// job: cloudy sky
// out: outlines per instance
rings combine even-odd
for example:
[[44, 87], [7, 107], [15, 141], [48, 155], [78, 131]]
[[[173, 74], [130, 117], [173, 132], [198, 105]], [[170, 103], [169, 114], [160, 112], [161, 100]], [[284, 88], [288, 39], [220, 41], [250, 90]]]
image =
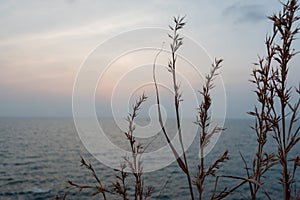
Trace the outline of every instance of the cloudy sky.
[[[246, 117], [245, 112], [252, 108], [255, 102], [255, 96], [251, 91], [252, 87], [248, 80], [253, 67], [252, 63], [256, 62], [258, 54], [263, 55], [265, 51], [264, 46], [264, 40], [267, 32], [271, 32], [271, 23], [265, 18], [281, 9], [278, 1], [262, 0], [225, 0], [198, 1], [168, 0], [136, 1], [72, 0], [39, 1], [30, 0], [26, 1], [0, 0], [0, 71], [0, 116], [72, 116], [72, 91], [76, 76], [81, 66], [92, 50], [108, 39], [125, 31], [148, 27], [156, 27], [167, 28], [171, 21], [173, 16], [186, 15], [187, 25], [182, 32], [200, 44], [213, 57], [220, 57], [224, 59], [224, 66], [221, 71], [226, 91], [227, 102], [226, 100], [227, 117], [233, 118]], [[297, 84], [299, 71], [291, 66], [291, 82]], [[128, 79], [128, 84], [135, 84], [133, 79]], [[109, 51], [113, 51], [118, 46], [112, 46]], [[294, 64], [300, 64], [298, 56]], [[108, 99], [104, 95], [102, 99]], [[149, 37], [146, 32], [145, 38]]]

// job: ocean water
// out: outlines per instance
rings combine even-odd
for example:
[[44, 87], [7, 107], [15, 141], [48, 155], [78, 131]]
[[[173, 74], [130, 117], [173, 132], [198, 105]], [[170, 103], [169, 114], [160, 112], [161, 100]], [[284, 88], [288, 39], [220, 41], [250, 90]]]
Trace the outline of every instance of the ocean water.
[[[72, 119], [57, 118], [0, 118], [0, 199], [8, 200], [11, 199], [49, 199], [53, 198], [57, 195], [63, 195], [66, 190], [67, 180], [83, 184], [93, 184], [95, 183], [89, 172], [84, 167], [80, 167], [80, 156], [84, 157], [87, 161], [92, 163], [97, 173], [104, 185], [110, 188], [115, 174], [114, 170], [97, 161], [86, 149], [82, 143], [76, 131], [74, 123]], [[239, 153], [242, 153], [250, 166], [254, 157], [255, 147], [255, 134], [249, 127], [253, 121], [249, 120], [239, 119], [230, 119], [225, 122], [226, 129], [221, 135], [217, 143], [211, 152], [205, 158], [207, 165], [214, 159], [228, 149], [229, 151], [230, 160], [222, 165], [219, 173], [229, 175], [242, 176], [246, 176], [243, 163]], [[189, 191], [187, 187], [186, 176], [179, 170], [177, 163], [173, 163], [162, 169], [144, 174], [144, 181], [146, 185], [152, 185], [154, 188], [152, 199], [189, 199]], [[274, 199], [281, 199], [281, 185], [277, 182], [280, 175], [280, 167], [274, 167], [266, 174], [267, 180], [264, 185], [264, 187]], [[121, 131], [117, 129], [113, 126], [113, 121], [109, 119], [104, 120], [108, 132], [111, 133], [109, 138], [120, 146], [126, 148], [126, 141], [123, 136]], [[191, 174], [195, 175], [199, 161], [197, 137], [190, 147], [187, 152]], [[69, 194], [69, 199], [99, 199], [99, 197], [90, 197], [91, 191], [74, 191]], [[239, 189], [226, 199], [249, 199], [249, 193], [247, 185]], [[219, 191], [226, 187], [231, 187], [240, 182], [238, 180], [226, 179], [221, 179], [219, 186]], [[204, 194], [204, 198], [208, 200], [213, 187], [213, 178], [207, 178], [206, 187], [207, 194]], [[268, 150], [272, 149], [276, 150], [274, 142], [272, 142], [265, 148]], [[300, 155], [300, 150], [299, 146], [291, 153], [294, 155]], [[117, 199], [117, 196], [109, 196], [109, 199]], [[260, 194], [259, 199], [265, 199], [264, 195]], [[157, 141], [163, 141], [159, 136]], [[164, 144], [157, 142], [158, 146]], [[300, 178], [299, 171], [296, 176]], [[131, 187], [129, 192], [134, 191]], [[191, 127], [195, 126], [191, 122]], [[172, 129], [173, 125], [168, 128]], [[298, 180], [298, 188], [300, 183]]]

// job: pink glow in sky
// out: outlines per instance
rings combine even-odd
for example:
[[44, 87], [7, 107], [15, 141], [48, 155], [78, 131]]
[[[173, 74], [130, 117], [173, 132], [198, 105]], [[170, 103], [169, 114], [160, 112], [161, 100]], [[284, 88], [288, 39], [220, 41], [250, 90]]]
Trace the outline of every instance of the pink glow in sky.
[[[264, 40], [266, 33], [271, 31], [271, 23], [264, 17], [280, 10], [280, 4], [276, 0], [271, 5], [269, 0], [256, 0], [252, 1], [236, 0], [189, 1], [171, 0], [162, 1], [158, 0], [146, 2], [136, 1], [85, 1], [81, 0], [45, 1], [31, 0], [27, 1], [2, 1], [0, 8], [0, 67], [1, 71], [0, 76], [0, 116], [72, 116], [72, 91], [76, 75], [81, 65], [92, 50], [103, 41], [121, 32], [144, 27], [158, 27], [167, 28], [175, 14], [187, 15], [187, 25], [183, 32], [205, 47], [212, 57], [219, 57], [225, 59], [222, 74], [226, 89], [227, 99], [227, 117], [246, 117], [245, 112], [252, 108], [255, 98], [251, 92], [252, 86], [248, 81], [251, 70], [258, 54], [263, 55], [265, 51], [264, 46]], [[136, 61], [134, 57], [125, 57], [115, 64], [124, 68], [131, 66]], [[104, 93], [96, 95], [105, 100], [112, 87], [108, 75], [106, 82], [102, 85]], [[300, 70], [295, 67], [291, 66], [291, 82], [298, 85]], [[135, 84], [134, 80], [128, 80], [122, 86], [122, 91]], [[119, 67], [110, 73], [112, 82], [115, 75], [122, 72]], [[190, 74], [190, 81], [196, 84], [198, 80]], [[300, 64], [299, 55], [294, 62], [295, 66]], [[150, 75], [146, 73], [139, 79], [146, 78]], [[143, 59], [143, 55], [136, 55], [139, 59]], [[237, 102], [242, 97], [246, 100]], [[299, 42], [295, 48], [300, 49]], [[118, 43], [111, 50], [117, 47]]]

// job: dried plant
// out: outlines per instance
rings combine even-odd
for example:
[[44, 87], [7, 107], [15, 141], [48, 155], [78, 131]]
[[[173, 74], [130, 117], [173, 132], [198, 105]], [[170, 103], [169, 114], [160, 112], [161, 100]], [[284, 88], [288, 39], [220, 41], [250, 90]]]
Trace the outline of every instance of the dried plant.
[[124, 171], [126, 167], [126, 162], [122, 163], [121, 164], [121, 170], [115, 169], [115, 171], [120, 173], [120, 175], [116, 175], [116, 181], [112, 183], [114, 187], [113, 191], [117, 193], [118, 195], [122, 197], [123, 200], [129, 200], [127, 192], [127, 186], [126, 179], [128, 175], [129, 174]]
[[[288, 169], [289, 161], [289, 152], [296, 146], [300, 139], [299, 130], [300, 130], [300, 126], [294, 128], [297, 124], [297, 113], [300, 102], [299, 95], [297, 102], [293, 106], [291, 102], [292, 88], [287, 86], [287, 77], [289, 69], [289, 64], [291, 60], [297, 53], [292, 48], [292, 44], [300, 30], [299, 27], [294, 27], [294, 23], [300, 19], [296, 14], [299, 9], [297, 0], [289, 0], [287, 4], [283, 4], [283, 11], [277, 15], [271, 16], [270, 18], [273, 22], [274, 32], [278, 33], [281, 41], [279, 44], [274, 44], [276, 54], [273, 59], [277, 62], [277, 67], [273, 69], [272, 84], [276, 97], [280, 101], [278, 110], [272, 104], [272, 111], [270, 115], [270, 120], [273, 124], [274, 130], [273, 128], [274, 137], [278, 145], [277, 156], [282, 167], [282, 177], [280, 181], [283, 186], [284, 199], [291, 199], [292, 186], [295, 181], [294, 172], [292, 175]], [[294, 163], [294, 170], [295, 172], [298, 165]], [[291, 117], [290, 122], [287, 121], [289, 114]]]
[[191, 177], [189, 171], [188, 163], [185, 152], [185, 149], [183, 145], [183, 138], [179, 113], [180, 103], [182, 101], [182, 92], [180, 92], [180, 85], [177, 81], [176, 72], [177, 50], [183, 45], [183, 38], [179, 34], [179, 30], [185, 26], [184, 17], [174, 17], [174, 26], [169, 26], [172, 32], [173, 33], [168, 35], [171, 40], [170, 48], [171, 50], [171, 57], [168, 63], [168, 71], [171, 73], [172, 77], [174, 96], [174, 106], [176, 115], [176, 119], [177, 129], [179, 137], [179, 142], [181, 146], [182, 156], [183, 154], [183, 161], [179, 156], [176, 149], [174, 147], [171, 142], [163, 124], [161, 112], [160, 103], [159, 92], [155, 73], [156, 61], [162, 50], [162, 48], [158, 53], [155, 58], [153, 66], [153, 78], [155, 86], [156, 93], [156, 97], [158, 108], [158, 112], [159, 122], [163, 133], [173, 153], [177, 160], [177, 162], [182, 171], [186, 174], [191, 197], [191, 199], [194, 199], [194, 196], [192, 184], [196, 185], [197, 189], [198, 189], [199, 199], [202, 199], [203, 189], [205, 177], [209, 175], [216, 176], [215, 172], [221, 166], [219, 165], [229, 159], [227, 151], [211, 165], [205, 171], [204, 164], [204, 157], [203, 152], [205, 147], [208, 143], [211, 136], [223, 130], [223, 127], [215, 126], [210, 132], [208, 129], [210, 125], [211, 120], [209, 114], [209, 110], [211, 106], [212, 101], [210, 91], [214, 86], [213, 82], [215, 78], [218, 74], [217, 73], [221, 66], [222, 60], [215, 60], [209, 75], [206, 76], [206, 81], [200, 93], [203, 97], [203, 101], [198, 110], [199, 115], [195, 123], [202, 129], [199, 143], [200, 143], [201, 160], [198, 168], [199, 170], [195, 180], [192, 183]]
[[178, 17], [180, 16], [176, 17], [178, 18], [174, 17], [174, 26], [169, 26], [169, 27], [173, 33], [168, 35], [172, 41], [170, 45], [171, 51], [171, 58], [169, 61], [168, 66], [168, 70], [172, 75], [174, 91], [174, 102], [176, 117], [176, 121], [179, 139], [183, 156], [184, 164], [185, 164], [186, 174], [188, 181], [191, 197], [191, 199], [195, 199], [194, 198], [192, 187], [192, 183], [189, 170], [188, 163], [186, 156], [185, 149], [183, 143], [181, 124], [179, 109], [180, 107], [180, 103], [182, 100], [182, 92], [179, 91], [180, 87], [180, 83], [177, 82], [176, 69], [176, 65], [177, 53], [178, 49], [182, 46], [183, 42], [183, 37], [180, 37], [179, 33], [178, 33], [180, 29], [181, 29], [185, 26], [186, 22], [184, 22], [184, 17]]
[[[200, 200], [202, 199], [204, 190], [204, 186], [205, 178], [210, 175], [216, 176], [216, 170], [219, 169], [221, 163], [222, 163], [229, 159], [228, 155], [228, 151], [225, 151], [223, 155], [220, 157], [211, 165], [205, 170], [204, 150], [208, 143], [209, 143], [210, 138], [215, 134], [225, 129], [217, 125], [210, 130], [209, 129], [211, 122], [211, 118], [209, 112], [212, 104], [211, 91], [214, 87], [213, 83], [216, 76], [218, 75], [217, 72], [221, 67], [222, 59], [216, 59], [212, 66], [209, 74], [205, 78], [205, 82], [200, 93], [202, 97], [202, 102], [199, 106], [198, 111], [198, 115], [195, 124], [199, 126], [200, 130], [200, 138], [199, 145], [200, 153], [200, 163], [198, 166], [198, 172], [194, 182], [197, 188]], [[214, 199], [215, 191], [210, 199]]]
[[107, 198], [106, 193], [120, 196], [124, 200], [129, 200], [128, 187], [127, 182], [127, 178], [129, 175], [125, 170], [126, 167], [129, 167], [133, 175], [135, 180], [134, 185], [135, 190], [134, 197], [135, 200], [146, 200], [150, 198], [153, 191], [153, 187], [149, 186], [145, 188], [144, 184], [142, 163], [141, 156], [143, 152], [143, 145], [139, 143], [137, 145], [136, 139], [134, 135], [135, 127], [135, 120], [141, 107], [142, 103], [146, 101], [147, 97], [143, 94], [135, 103], [132, 108], [132, 112], [127, 116], [128, 126], [128, 131], [124, 132], [126, 138], [129, 142], [131, 151], [131, 156], [124, 156], [124, 162], [120, 164], [121, 170], [115, 169], [115, 171], [119, 174], [115, 175], [116, 180], [112, 182], [113, 189], [110, 190], [103, 186], [93, 167], [91, 163], [87, 163], [82, 157], [81, 160], [81, 166], [85, 166], [91, 173], [93, 177], [96, 181], [96, 185], [78, 184], [72, 181], [68, 180], [67, 192], [61, 197], [57, 196], [56, 199], [65, 199], [70, 191], [76, 189], [80, 192], [88, 189], [94, 191], [90, 194], [93, 196], [101, 194], [104, 200], [108, 199]]
[[[241, 153], [241, 155], [247, 172], [248, 178], [251, 178], [260, 183], [263, 175], [267, 170], [276, 164], [277, 160], [274, 153], [265, 152], [264, 148], [268, 138], [268, 134], [270, 134], [273, 128], [273, 125], [269, 118], [274, 100], [275, 94], [270, 83], [272, 78], [272, 71], [273, 57], [275, 54], [275, 48], [276, 47], [272, 46], [276, 33], [272, 37], [267, 37], [265, 42], [267, 50], [267, 55], [264, 59], [259, 57], [259, 61], [255, 65], [256, 67], [251, 74], [253, 78], [251, 81], [256, 87], [255, 94], [256, 92], [257, 100], [259, 105], [254, 107], [253, 111], [248, 112], [248, 114], [255, 117], [255, 125], [250, 127], [255, 131], [257, 139], [257, 148], [256, 155], [252, 163], [252, 167], [248, 167], [247, 163]], [[255, 184], [255, 185], [249, 182], [249, 189], [252, 199], [256, 199], [257, 193], [260, 187], [260, 185]]]
[[[283, 195], [285, 200], [300, 199], [300, 189], [296, 187], [296, 172], [300, 164], [300, 156], [290, 157], [291, 150], [295, 149], [300, 139], [298, 119], [298, 109], [300, 105], [300, 85], [294, 92], [292, 87], [288, 87], [287, 77], [291, 59], [297, 54], [292, 45], [300, 29], [295, 24], [300, 18], [296, 13], [299, 9], [298, 0], [288, 0], [279, 14], [269, 17], [273, 24], [273, 31], [271, 35], [266, 37], [266, 43], [267, 56], [260, 58], [253, 69], [251, 82], [255, 85], [255, 93], [257, 97], [257, 104], [249, 114], [255, 118], [255, 122], [252, 128], [256, 134], [257, 146], [256, 154], [250, 167], [241, 152], [241, 157], [244, 163], [247, 177], [241, 177], [233, 175], [217, 174], [217, 171], [223, 163], [229, 160], [228, 151], [226, 151], [209, 165], [204, 158], [204, 151], [212, 136], [225, 129], [217, 125], [212, 127], [212, 120], [210, 116], [210, 110], [213, 102], [211, 92], [214, 87], [214, 82], [223, 61], [222, 59], [215, 59], [210, 71], [200, 92], [202, 101], [198, 108], [198, 112], [195, 124], [199, 126], [200, 134], [199, 146], [200, 160], [197, 173], [192, 182], [185, 150], [183, 143], [184, 133], [181, 126], [180, 111], [182, 96], [176, 74], [178, 51], [183, 44], [183, 37], [178, 33], [186, 24], [184, 17], [173, 17], [174, 25], [169, 27], [172, 33], [168, 35], [171, 40], [170, 49], [171, 55], [167, 68], [171, 75], [174, 95], [174, 103], [176, 126], [179, 138], [180, 149], [176, 149], [171, 142], [163, 122], [161, 111], [160, 96], [155, 73], [157, 56], [162, 52], [162, 48], [157, 54], [153, 64], [153, 75], [158, 113], [158, 119], [163, 134], [176, 159], [178, 165], [182, 171], [186, 175], [191, 199], [194, 200], [193, 184], [197, 189], [199, 199], [204, 198], [205, 188], [205, 181], [208, 176], [215, 177], [214, 186], [209, 199], [223, 199], [227, 197], [243, 185], [248, 184], [251, 199], [258, 199], [258, 192], [263, 192], [268, 200], [272, 198], [262, 185], [266, 179], [265, 174], [273, 165], [280, 165], [282, 169], [280, 181], [283, 187]], [[102, 184], [92, 165], [81, 158], [81, 165], [88, 169], [95, 181], [94, 185], [79, 184], [69, 181], [66, 194], [56, 199], [65, 199], [70, 191], [76, 189], [80, 192], [87, 189], [92, 190], [92, 195], [101, 195], [102, 199], [107, 199], [107, 195], [116, 195], [124, 200], [132, 199], [129, 193], [130, 185], [135, 188], [133, 198], [137, 200], [145, 200], [151, 197], [154, 187], [146, 187], [144, 183], [142, 161], [141, 157], [145, 150], [142, 144], [138, 142], [134, 134], [135, 128], [135, 121], [142, 105], [148, 98], [143, 94], [135, 103], [132, 108], [132, 112], [127, 117], [128, 129], [124, 134], [130, 146], [130, 155], [126, 155], [117, 173], [110, 189]], [[218, 183], [221, 178], [235, 179], [240, 181], [237, 185], [218, 191]], [[265, 146], [269, 140], [270, 135], [274, 138], [277, 144], [277, 149], [272, 152], [266, 152]], [[292, 96], [293, 92], [297, 95], [296, 104], [292, 104]], [[128, 178], [132, 173], [134, 181], [128, 183]], [[126, 167], [130, 169], [131, 173], [125, 172]], [[177, 153], [182, 151], [182, 157]]]
[[[263, 175], [269, 168], [278, 163], [282, 166], [282, 170], [280, 182], [283, 186], [283, 195], [285, 200], [291, 199], [292, 186], [295, 182], [295, 173], [298, 165], [299, 156], [293, 159], [293, 170], [292, 174], [288, 169], [288, 165], [292, 165], [289, 159], [289, 153], [297, 144], [300, 139], [299, 131], [300, 127], [297, 124], [297, 112], [300, 104], [299, 91], [295, 90], [298, 94], [298, 99], [293, 106], [291, 102], [292, 88], [288, 87], [287, 78], [289, 70], [289, 63], [296, 53], [292, 46], [294, 40], [299, 32], [299, 27], [295, 27], [295, 24], [300, 18], [296, 13], [299, 9], [297, 0], [289, 0], [286, 4], [282, 3], [283, 9], [280, 13], [269, 17], [273, 24], [273, 31], [272, 35], [267, 37], [265, 42], [266, 46], [267, 54], [265, 58], [260, 58], [252, 74], [253, 79], [251, 80], [256, 86], [255, 94], [256, 93], [259, 106], [254, 108], [254, 110], [248, 113], [256, 118], [255, 124], [252, 128], [256, 133], [258, 146], [257, 153], [252, 166], [253, 174], [249, 173], [249, 169], [247, 168], [248, 177], [260, 182]], [[271, 133], [277, 144], [277, 154], [264, 152], [264, 148], [269, 134]], [[252, 199], [256, 199], [256, 196], [259, 189], [259, 185], [253, 185], [249, 183], [250, 190]], [[299, 195], [293, 198], [299, 198]], [[294, 195], [297, 195], [297, 190]]]
[[104, 187], [101, 182], [99, 177], [97, 175], [91, 163], [87, 163], [81, 156], [81, 166], [83, 166], [90, 171], [92, 175], [96, 182], [96, 184], [95, 185], [85, 184], [77, 184], [70, 180], [67, 181], [68, 185], [66, 188], [67, 190], [64, 195], [60, 197], [58, 195], [55, 199], [59, 200], [60, 199], [64, 200], [66, 199], [69, 192], [76, 189], [80, 192], [83, 190], [90, 190], [94, 191], [90, 194], [93, 196], [101, 194], [104, 200], [107, 200], [106, 193], [112, 193], [112, 192]]
[[129, 128], [127, 132], [125, 132], [126, 137], [130, 144], [131, 150], [131, 157], [125, 156], [124, 158], [126, 163], [129, 167], [131, 171], [135, 178], [135, 200], [145, 200], [150, 197], [153, 189], [150, 185], [146, 190], [144, 194], [144, 181], [142, 177], [143, 172], [141, 156], [143, 152], [143, 145], [140, 143], [137, 144], [136, 139], [134, 135], [135, 127], [134, 122], [136, 118], [141, 107], [141, 104], [146, 101], [147, 97], [143, 94], [136, 102], [134, 106], [133, 107], [133, 112], [128, 115], [127, 120], [129, 124]]
[[191, 198], [193, 200], [194, 200], [194, 196], [192, 186], [192, 182], [190, 174], [184, 146], [183, 144], [183, 140], [181, 127], [180, 114], [179, 112], [182, 93], [179, 90], [181, 85], [177, 82], [176, 71], [176, 65], [177, 53], [178, 49], [182, 46], [183, 42], [183, 38], [179, 34], [179, 30], [185, 26], [184, 17], [178, 17], [174, 17], [174, 26], [169, 26], [173, 34], [167, 34], [171, 40], [170, 48], [171, 50], [171, 57], [168, 63], [168, 71], [171, 73], [174, 91], [174, 103], [176, 118], [177, 129], [179, 137], [179, 141], [183, 157], [183, 161], [179, 156], [176, 150], [170, 141], [169, 137], [162, 121], [162, 117], [160, 105], [159, 91], [157, 85], [155, 73], [155, 64], [157, 57], [161, 51], [157, 55], [154, 62], [153, 67], [153, 77], [155, 85], [157, 105], [158, 105], [158, 110], [159, 122], [165, 137], [176, 159], [178, 164], [187, 177]]

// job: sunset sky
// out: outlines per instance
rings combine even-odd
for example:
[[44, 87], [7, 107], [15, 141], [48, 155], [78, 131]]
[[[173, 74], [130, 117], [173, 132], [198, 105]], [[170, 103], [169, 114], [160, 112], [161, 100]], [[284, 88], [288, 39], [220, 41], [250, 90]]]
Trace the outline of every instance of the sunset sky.
[[[282, 8], [278, 0], [233, 0], [189, 1], [177, 0], [127, 1], [81, 0], [29, 1], [0, 0], [0, 70], [0, 116], [41, 117], [53, 117], [57, 116], [68, 117], [72, 116], [72, 93], [74, 81], [81, 65], [93, 49], [109, 38], [122, 32], [145, 27], [154, 27], [167, 28], [174, 16], [181, 15], [186, 15], [187, 25], [182, 32], [202, 45], [212, 57], [219, 57], [224, 59], [224, 66], [221, 71], [225, 87], [227, 99], [226, 105], [228, 118], [248, 117], [245, 113], [251, 109], [255, 102], [255, 95], [251, 92], [253, 88], [249, 82], [252, 64], [257, 61], [257, 55], [264, 55], [264, 40], [267, 32], [271, 32], [272, 25], [266, 16], [277, 12]], [[291, 67], [290, 81], [293, 85], [298, 84], [300, 71], [300, 57], [298, 56]], [[135, 85], [134, 81], [130, 79], [127, 84]], [[297, 41], [296, 49], [300, 49], [299, 41]], [[188, 101], [188, 97], [183, 97]]]

